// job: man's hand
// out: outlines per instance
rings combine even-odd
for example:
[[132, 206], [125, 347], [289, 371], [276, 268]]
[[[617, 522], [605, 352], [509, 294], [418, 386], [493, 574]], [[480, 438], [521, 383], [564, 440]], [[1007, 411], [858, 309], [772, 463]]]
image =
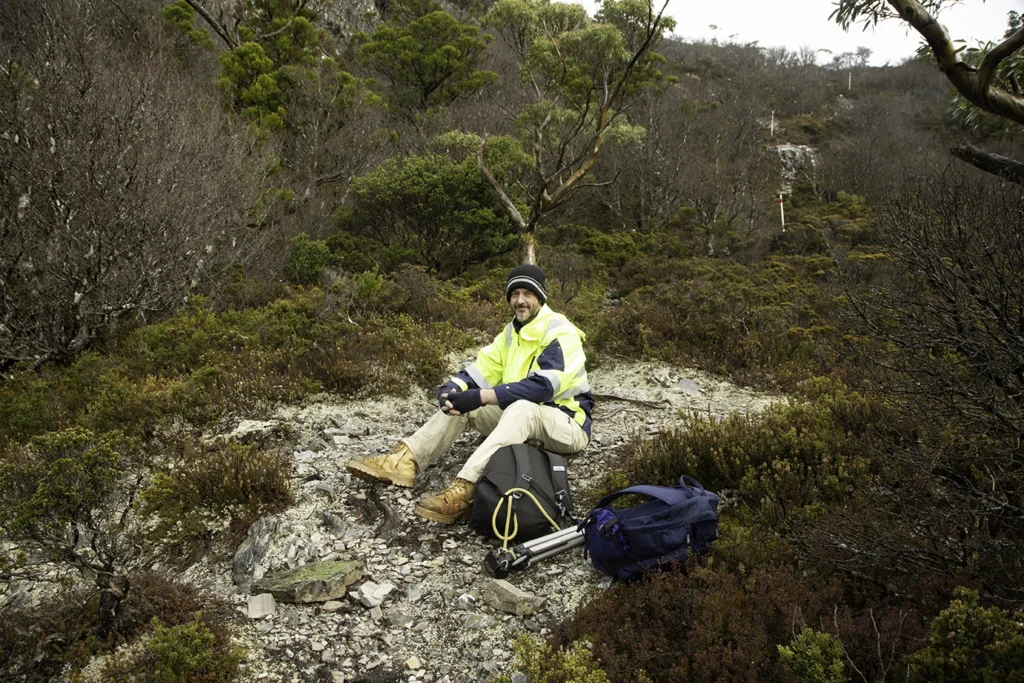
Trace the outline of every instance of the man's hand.
[[453, 390], [449, 387], [446, 386], [441, 389], [437, 395], [438, 402], [439, 406], [442, 411], [447, 413], [450, 406], [447, 402], [448, 395]]
[[480, 389], [471, 389], [466, 391], [458, 392], [454, 391], [447, 394], [447, 402], [450, 406], [450, 410], [449, 414], [465, 414], [477, 409], [483, 405]]

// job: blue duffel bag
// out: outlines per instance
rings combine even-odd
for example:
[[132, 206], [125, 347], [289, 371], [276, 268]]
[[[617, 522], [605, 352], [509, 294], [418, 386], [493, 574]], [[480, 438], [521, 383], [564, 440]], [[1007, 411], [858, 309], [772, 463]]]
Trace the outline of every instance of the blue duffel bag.
[[[659, 571], [671, 565], [684, 563], [690, 551], [700, 554], [718, 535], [718, 495], [708, 491], [691, 477], [683, 475], [678, 486], [667, 487], [640, 485], [630, 487], [604, 497], [591, 511], [580, 525], [585, 534], [585, 554], [597, 569], [622, 581], [636, 580], [646, 573]], [[633, 507], [617, 510], [612, 504], [616, 499], [631, 494], [638, 494], [651, 498]]]

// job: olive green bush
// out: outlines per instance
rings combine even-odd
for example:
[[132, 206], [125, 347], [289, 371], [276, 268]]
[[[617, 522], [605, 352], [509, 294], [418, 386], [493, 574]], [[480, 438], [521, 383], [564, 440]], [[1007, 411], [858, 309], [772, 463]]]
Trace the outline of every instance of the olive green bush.
[[915, 681], [928, 681], [938, 683], [987, 683], [1024, 681], [1024, 627], [1021, 614], [1012, 615], [997, 607], [984, 607], [979, 604], [979, 596], [976, 591], [961, 587], [955, 590], [953, 601], [933, 622], [926, 647], [908, 657]]
[[282, 511], [293, 501], [288, 483], [292, 464], [287, 457], [242, 444], [219, 441], [209, 445], [198, 440], [181, 443], [178, 452], [166, 455], [140, 498], [140, 513], [153, 520], [149, 533], [150, 541], [176, 562], [187, 562], [212, 545], [226, 526], [236, 535], [241, 534], [257, 517]]
[[141, 640], [142, 648], [114, 654], [105, 662], [100, 674], [102, 681], [116, 682], [129, 680], [141, 683], [190, 683], [194, 681], [208, 681], [212, 683], [227, 683], [238, 679], [240, 661], [244, 660], [244, 651], [231, 643], [224, 633], [213, 630], [204, 620], [202, 613], [197, 613], [191, 622], [166, 627], [157, 619], [153, 618], [151, 636]]
[[326, 389], [353, 396], [371, 391], [402, 393], [410, 382], [429, 387], [440, 383], [447, 372], [447, 353], [473, 345], [481, 329], [493, 334], [503, 316], [502, 288], [496, 284], [497, 300], [438, 281], [419, 270], [404, 268], [387, 278], [371, 272], [340, 276], [329, 287], [287, 291], [285, 297], [258, 308], [215, 311], [209, 300], [197, 296], [171, 319], [123, 334], [109, 354], [83, 353], [69, 367], [52, 366], [14, 372], [0, 386], [0, 442], [22, 442], [35, 435], [76, 425], [96, 431], [115, 430], [146, 439], [177, 420], [200, 429], [229, 412], [244, 413]]
[[628, 356], [645, 356], [692, 364], [754, 384], [791, 388], [811, 375], [828, 373], [835, 366], [836, 352], [843, 342], [832, 320], [836, 305], [826, 286], [835, 263], [827, 256], [773, 256], [758, 264], [746, 265], [727, 259], [675, 259], [662, 254], [633, 259], [617, 273], [623, 303], [606, 316], [594, 339], [598, 347], [609, 352]]
[[[587, 642], [574, 642], [567, 648], [553, 648], [550, 644], [536, 640], [528, 635], [522, 635], [514, 642], [515, 665], [526, 677], [528, 681], [539, 683], [608, 683], [610, 679], [595, 660]], [[641, 683], [649, 680], [639, 671], [635, 680]], [[511, 680], [504, 676], [500, 681], [507, 683]]]
[[795, 680], [804, 683], [843, 683], [849, 679], [846, 675], [846, 665], [841, 643], [835, 636], [805, 627], [793, 639], [788, 646], [779, 645], [778, 650], [784, 667], [789, 670]]
[[285, 273], [290, 283], [297, 285], [312, 285], [318, 283], [322, 270], [332, 262], [330, 250], [326, 242], [319, 240], [313, 240], [305, 233], [301, 233], [292, 239], [292, 251], [289, 260], [285, 265]]
[[456, 162], [448, 155], [428, 153], [387, 160], [372, 172], [353, 180], [345, 204], [335, 213], [342, 231], [375, 243], [386, 264], [392, 267], [400, 263], [411, 263], [423, 266], [443, 279], [459, 276], [469, 265], [514, 252], [519, 243], [512, 223], [477, 168], [475, 155]]

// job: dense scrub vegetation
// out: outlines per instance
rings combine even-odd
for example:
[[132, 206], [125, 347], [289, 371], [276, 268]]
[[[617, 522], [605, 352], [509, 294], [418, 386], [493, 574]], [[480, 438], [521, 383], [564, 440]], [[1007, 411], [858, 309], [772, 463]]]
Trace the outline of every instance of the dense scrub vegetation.
[[[147, 570], [225, 552], [254, 519], [290, 505], [289, 464], [278, 441], [243, 444], [201, 438], [226, 417], [258, 416], [270, 406], [325, 391], [355, 397], [436, 385], [446, 373], [446, 355], [489, 338], [505, 318], [502, 281], [527, 234], [549, 276], [552, 304], [588, 332], [591, 367], [618, 355], [693, 365], [792, 397], [760, 414], [719, 420], [696, 412], [676, 430], [631, 443], [602, 491], [637, 482], [670, 483], [686, 472], [723, 495], [722, 537], [700, 563], [598, 596], [543, 643], [520, 642], [521, 668], [537, 681], [818, 680], [1012, 680], [1022, 667], [1024, 472], [1019, 445], [1024, 432], [1024, 205], [1018, 187], [948, 160], [947, 147], [963, 139], [1004, 155], [1021, 154], [1020, 132], [978, 117], [949, 116], [947, 84], [924, 59], [873, 69], [859, 53], [819, 67], [811, 54], [733, 44], [687, 44], [661, 35], [633, 73], [623, 61], [645, 33], [643, 2], [610, 0], [595, 21], [577, 9], [506, 0], [490, 7], [408, 0], [379, 4], [377, 21], [341, 36], [330, 6], [286, 0], [236, 3], [233, 20], [197, 14], [198, 2], [137, 0], [112, 3], [6, 2], [0, 10], [0, 393], [0, 579], [9, 587], [0, 611], [3, 674], [37, 681], [130, 641], [137, 648], [104, 661], [107, 680], [144, 669], [157, 680], [233, 680], [242, 654], [230, 646], [230, 617], [214, 600]], [[780, 227], [778, 143], [813, 144], [818, 161], [793, 172]], [[540, 25], [570, 32], [574, 61], [561, 82]], [[622, 75], [622, 110], [596, 105], [595, 65]], [[63, 587], [38, 604], [14, 588], [43, 574]], [[541, 97], [522, 78], [548, 84]]]

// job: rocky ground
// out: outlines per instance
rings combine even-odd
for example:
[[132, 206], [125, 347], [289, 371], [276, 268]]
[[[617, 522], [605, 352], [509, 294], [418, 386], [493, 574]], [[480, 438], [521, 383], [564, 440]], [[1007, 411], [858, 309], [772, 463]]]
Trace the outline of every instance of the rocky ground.
[[[353, 456], [384, 452], [430, 416], [434, 397], [418, 391], [406, 397], [341, 402], [326, 400], [282, 408], [263, 422], [240, 422], [231, 434], [244, 440], [269, 432], [287, 433], [294, 439], [294, 481], [299, 503], [282, 514], [256, 523], [232, 565], [196, 565], [184, 577], [232, 600], [246, 617], [242, 638], [250, 653], [247, 665], [254, 679], [293, 681], [477, 681], [503, 674], [522, 680], [513, 670], [512, 643], [523, 632], [541, 636], [610, 581], [584, 562], [581, 549], [572, 549], [507, 578], [509, 585], [497, 583], [483, 568], [483, 557], [498, 544], [478, 536], [465, 525], [448, 527], [416, 518], [411, 512], [418, 497], [446, 486], [473, 447], [477, 435], [467, 433], [411, 490], [375, 485], [348, 475], [344, 464]], [[608, 362], [590, 375], [594, 394], [606, 396], [597, 402], [592, 443], [585, 452], [569, 459], [570, 482], [576, 499], [610, 469], [623, 444], [636, 434], [650, 435], [679, 420], [681, 412], [700, 409], [717, 415], [758, 410], [778, 398], [745, 390], [698, 371], [647, 363]], [[290, 604], [259, 595], [262, 581], [281, 571], [318, 562], [361, 562], [360, 578], [329, 600]]]

